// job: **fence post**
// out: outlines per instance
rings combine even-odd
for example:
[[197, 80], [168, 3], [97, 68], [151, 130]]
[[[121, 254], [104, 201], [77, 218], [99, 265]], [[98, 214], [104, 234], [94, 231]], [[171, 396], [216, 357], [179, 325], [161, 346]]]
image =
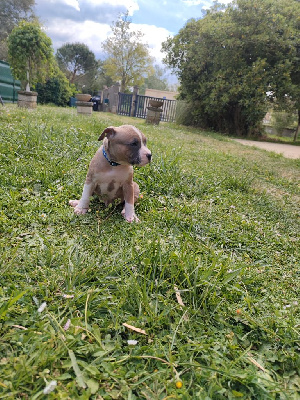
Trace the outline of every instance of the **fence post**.
[[139, 91], [139, 87], [138, 86], [134, 86], [133, 89], [132, 104], [130, 116], [134, 117], [136, 116], [137, 100]]
[[110, 111], [113, 113], [117, 113], [118, 108], [119, 96], [120, 88], [120, 84], [118, 83], [112, 86], [112, 94], [111, 98]]

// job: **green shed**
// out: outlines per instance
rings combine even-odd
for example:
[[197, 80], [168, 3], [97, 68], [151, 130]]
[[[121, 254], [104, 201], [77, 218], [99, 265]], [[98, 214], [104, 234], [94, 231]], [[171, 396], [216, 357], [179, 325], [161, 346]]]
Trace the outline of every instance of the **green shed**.
[[11, 72], [10, 67], [8, 63], [4, 61], [0, 61], [0, 97], [1, 95], [3, 101], [6, 102], [16, 102], [18, 98], [18, 94], [17, 93], [21, 88], [21, 83], [19, 80], [15, 80], [12, 75]]

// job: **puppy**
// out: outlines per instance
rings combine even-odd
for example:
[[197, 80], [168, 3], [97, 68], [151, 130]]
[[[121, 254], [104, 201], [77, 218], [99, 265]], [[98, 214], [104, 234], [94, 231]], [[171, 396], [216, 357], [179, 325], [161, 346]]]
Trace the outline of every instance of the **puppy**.
[[123, 217], [129, 222], [139, 222], [134, 209], [134, 203], [138, 198], [140, 193], [138, 184], [133, 181], [133, 165], [142, 166], [148, 164], [151, 160], [152, 155], [146, 144], [146, 137], [135, 127], [131, 125], [123, 125], [118, 127], [108, 127], [103, 131], [98, 140], [103, 140], [103, 144], [98, 150], [90, 163], [82, 193], [80, 200], [70, 200], [69, 204], [73, 207], [76, 214], [85, 214], [88, 210], [91, 196], [96, 193], [100, 198], [107, 205], [118, 199], [125, 203], [122, 213]]

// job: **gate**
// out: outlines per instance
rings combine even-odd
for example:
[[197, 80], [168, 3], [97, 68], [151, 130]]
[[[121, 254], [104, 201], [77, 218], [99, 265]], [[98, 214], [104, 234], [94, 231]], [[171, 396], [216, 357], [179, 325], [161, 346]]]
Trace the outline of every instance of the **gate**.
[[124, 115], [129, 116], [131, 115], [132, 99], [133, 95], [132, 94], [128, 94], [122, 93], [119, 92], [119, 100], [118, 104], [117, 113], [120, 115]]
[[[147, 107], [150, 107], [149, 100], [156, 100], [163, 101], [162, 112], [160, 118], [161, 121], [166, 122], [174, 122], [176, 115], [176, 108], [177, 100], [171, 100], [154, 97], [138, 95], [136, 97], [134, 111], [134, 117], [146, 119], [147, 111]], [[131, 116], [132, 104], [133, 95], [131, 94], [119, 93], [119, 100], [117, 112], [120, 116], [121, 115]]]
[[15, 80], [12, 76], [9, 64], [3, 61], [0, 61], [0, 94], [3, 100], [7, 102], [13, 102], [17, 101], [18, 95], [17, 96], [17, 91], [21, 89], [20, 84], [21, 84], [19, 80]]

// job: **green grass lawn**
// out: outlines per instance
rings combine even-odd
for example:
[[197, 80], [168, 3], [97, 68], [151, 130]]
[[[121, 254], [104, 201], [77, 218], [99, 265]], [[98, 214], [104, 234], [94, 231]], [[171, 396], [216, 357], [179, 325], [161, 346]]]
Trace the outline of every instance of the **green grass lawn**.
[[[92, 117], [77, 116], [76, 110], [41, 106], [34, 112], [7, 105], [0, 112], [1, 267], [0, 276], [0, 399], [161, 399], [300, 399], [299, 291], [300, 271], [299, 243], [300, 163], [275, 154], [241, 145], [219, 135], [170, 124], [146, 125], [144, 120], [94, 112]], [[117, 205], [106, 208], [95, 198], [87, 215], [75, 216], [67, 200], [80, 197], [89, 162], [99, 146], [98, 136], [106, 126], [132, 123], [144, 132], [154, 157], [151, 165], [135, 170], [135, 178], [144, 196], [135, 209], [142, 223], [128, 224], [120, 215], [121, 208]], [[43, 394], [51, 381], [56, 381], [50, 394]], [[124, 323], [143, 331], [135, 331]]]

